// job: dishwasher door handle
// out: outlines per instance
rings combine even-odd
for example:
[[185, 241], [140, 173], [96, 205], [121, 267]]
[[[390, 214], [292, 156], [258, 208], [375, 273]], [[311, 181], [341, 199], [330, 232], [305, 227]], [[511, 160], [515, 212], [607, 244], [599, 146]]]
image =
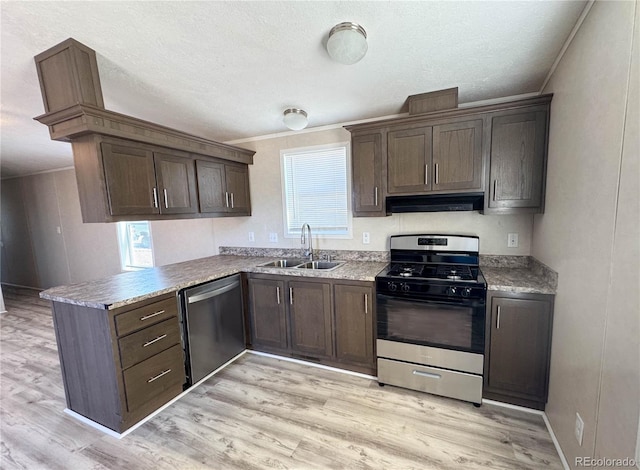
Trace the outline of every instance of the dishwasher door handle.
[[240, 281], [236, 281], [228, 285], [211, 291], [210, 291], [187, 297], [187, 303], [190, 304], [205, 300], [218, 295], [225, 293], [234, 289], [240, 285]]

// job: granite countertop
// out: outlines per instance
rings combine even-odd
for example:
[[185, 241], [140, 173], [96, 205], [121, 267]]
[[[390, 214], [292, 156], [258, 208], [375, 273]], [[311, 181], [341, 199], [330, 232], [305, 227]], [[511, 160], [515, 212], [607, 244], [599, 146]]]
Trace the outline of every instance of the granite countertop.
[[40, 293], [40, 297], [54, 301], [101, 309], [114, 309], [158, 296], [241, 272], [261, 273], [307, 277], [364, 281], [373, 281], [378, 273], [386, 266], [386, 262], [369, 262], [347, 261], [341, 266], [331, 271], [323, 271], [289, 268], [279, 268], [257, 267], [275, 259], [266, 257], [225, 255], [218, 255], [144, 270], [128, 272], [88, 282], [51, 288]]
[[495, 259], [489, 259], [492, 257], [487, 257], [483, 260], [488, 264], [481, 265], [481, 270], [487, 282], [487, 287], [489, 291], [499, 291], [517, 293], [555, 294], [557, 286], [557, 273], [534, 258], [528, 257], [510, 257], [514, 259], [508, 259], [508, 257], [495, 257]]

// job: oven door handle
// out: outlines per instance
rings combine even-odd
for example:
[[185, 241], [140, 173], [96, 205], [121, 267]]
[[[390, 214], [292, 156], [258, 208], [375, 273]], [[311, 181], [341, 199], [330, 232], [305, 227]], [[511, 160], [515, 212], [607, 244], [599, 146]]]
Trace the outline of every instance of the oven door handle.
[[434, 305], [435, 304], [444, 306], [463, 307], [467, 307], [472, 308], [485, 306], [486, 302], [484, 299], [476, 299], [456, 298], [449, 300], [444, 300], [441, 298], [426, 298], [414, 297], [394, 296], [378, 293], [376, 296], [378, 302], [381, 300], [387, 300], [399, 302], [430, 304]]

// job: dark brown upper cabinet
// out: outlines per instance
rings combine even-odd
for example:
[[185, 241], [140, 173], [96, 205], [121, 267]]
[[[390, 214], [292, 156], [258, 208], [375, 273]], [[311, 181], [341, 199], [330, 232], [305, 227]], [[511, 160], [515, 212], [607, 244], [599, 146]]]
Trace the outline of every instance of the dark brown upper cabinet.
[[482, 190], [482, 120], [474, 120], [401, 130], [393, 130], [388, 133], [388, 194], [413, 194], [438, 191]]
[[160, 210], [160, 214], [186, 214], [198, 212], [198, 203], [196, 191], [195, 168], [193, 159], [161, 153], [154, 153], [154, 160], [156, 172], [157, 188]]
[[489, 185], [485, 200], [485, 212], [505, 213], [524, 212], [542, 212], [544, 207], [544, 197], [547, 151], [548, 106], [518, 112], [510, 111], [491, 114], [491, 149], [489, 159]]
[[102, 142], [100, 146], [102, 153], [102, 159], [104, 166], [104, 181], [108, 199], [109, 214], [113, 216], [128, 215], [154, 215], [160, 213], [157, 201], [157, 191], [154, 165], [153, 152], [147, 149], [129, 145]]
[[482, 142], [483, 120], [466, 121], [433, 126], [433, 177], [432, 190], [437, 191], [482, 190], [483, 163], [482, 154]]
[[[552, 94], [484, 106], [440, 110], [417, 115], [365, 123], [346, 127], [352, 135], [353, 216], [375, 216], [386, 215], [386, 196], [454, 193], [463, 192], [484, 192], [484, 212], [501, 214], [543, 212], [549, 111]], [[377, 201], [372, 205], [373, 188], [379, 188]], [[376, 164], [381, 164], [381, 170], [376, 169]]]
[[[247, 215], [251, 214], [247, 165], [253, 163], [254, 151], [217, 142], [136, 118], [107, 110], [104, 106], [95, 51], [71, 38], [35, 56], [35, 61], [46, 113], [34, 119], [48, 126], [51, 139], [72, 143], [82, 217], [84, 222], [114, 222], [122, 220], [190, 218]], [[222, 184], [209, 188], [196, 182], [195, 159], [222, 165]], [[198, 195], [205, 197], [204, 203], [200, 203]], [[222, 189], [224, 206], [219, 200]], [[202, 205], [206, 210], [198, 211]]]
[[209, 161], [196, 160], [200, 212], [205, 213], [216, 213], [226, 215], [250, 215], [251, 211], [248, 172], [248, 167], [244, 165], [227, 164]]
[[433, 176], [430, 171], [432, 156], [432, 127], [420, 127], [406, 130], [393, 130], [388, 133], [388, 176], [387, 193], [392, 194], [402, 194], [423, 192], [431, 190]]
[[105, 183], [108, 196], [111, 216], [126, 215], [139, 216], [165, 214], [183, 214], [196, 213], [197, 207], [194, 161], [188, 158], [162, 153], [155, 153], [147, 148], [133, 145], [115, 144], [103, 142], [101, 145], [105, 176]]
[[383, 131], [373, 131], [368, 133], [353, 135], [352, 140], [352, 193], [353, 213], [357, 216], [386, 216], [384, 201], [386, 192], [383, 183], [383, 171], [384, 167], [382, 151], [383, 143]]

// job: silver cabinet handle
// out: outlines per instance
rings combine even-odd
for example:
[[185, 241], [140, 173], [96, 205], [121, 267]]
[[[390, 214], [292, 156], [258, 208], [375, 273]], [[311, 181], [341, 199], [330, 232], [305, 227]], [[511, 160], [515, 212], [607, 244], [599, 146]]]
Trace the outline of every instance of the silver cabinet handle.
[[162, 334], [164, 335], [159, 336], [154, 339], [147, 342], [143, 344], [143, 348], [155, 343], [167, 337], [167, 334]]
[[425, 165], [425, 177], [424, 184], [427, 185], [428, 185], [428, 173], [429, 165]]
[[168, 369], [153, 377], [148, 380], [147, 382], [150, 383], [154, 381], [171, 372], [171, 369]]
[[280, 293], [280, 288], [278, 285], [276, 288], [277, 299], [277, 303], [279, 306], [281, 302]]
[[140, 321], [144, 321], [148, 319], [156, 316], [161, 314], [165, 312], [165, 310], [161, 310], [152, 314], [146, 315], [140, 318]]
[[368, 314], [368, 294], [364, 294], [364, 313], [367, 314]]
[[168, 195], [167, 190], [165, 187], [163, 190], [164, 200], [165, 208], [168, 208]]
[[378, 187], [375, 187], [374, 190], [374, 206], [378, 207]]
[[153, 191], [153, 195], [154, 207], [157, 208], [158, 208], [158, 201], [157, 190], [154, 186]]
[[501, 306], [498, 306], [497, 309], [497, 314], [496, 329], [500, 329], [500, 322]]
[[432, 373], [425, 372], [417, 370], [413, 370], [413, 375], [416, 375], [428, 378], [439, 379], [441, 378], [441, 375]]
[[439, 183], [439, 165], [437, 162], [435, 165], [435, 185], [438, 185]]
[[234, 207], [234, 193], [232, 192], [230, 194], [231, 206], [232, 210]]
[[229, 208], [229, 193], [227, 192], [225, 192], [225, 197], [226, 207]]
[[290, 303], [292, 306], [293, 304], [293, 288], [291, 287], [289, 287]]
[[496, 200], [496, 198], [497, 180], [498, 179], [494, 180], [493, 189], [493, 196], [492, 198], [494, 202]]

